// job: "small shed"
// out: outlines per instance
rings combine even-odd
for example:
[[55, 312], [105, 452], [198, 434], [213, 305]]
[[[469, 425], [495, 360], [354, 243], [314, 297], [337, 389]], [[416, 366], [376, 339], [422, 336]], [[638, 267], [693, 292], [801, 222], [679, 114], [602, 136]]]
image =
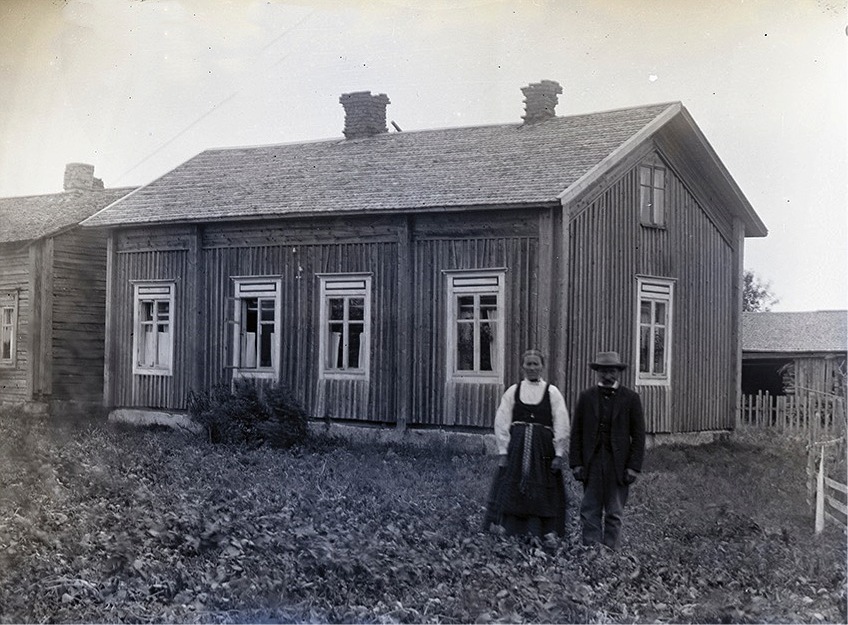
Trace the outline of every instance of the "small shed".
[[107, 332], [104, 402], [107, 407], [184, 411], [190, 394], [242, 377], [286, 383], [316, 417], [404, 427], [490, 428], [503, 388], [519, 378], [521, 351], [534, 346], [548, 354], [548, 378], [563, 390], [570, 404], [593, 379], [587, 364], [597, 351], [618, 350], [630, 365], [623, 380], [642, 394], [650, 433], [692, 432], [733, 428], [739, 388], [743, 250], [745, 237], [767, 235], [765, 227], [681, 102], [672, 102], [568, 116], [556, 115], [560, 84], [545, 80], [522, 88], [526, 107], [522, 121], [489, 126], [389, 132], [386, 123], [387, 95], [355, 91], [339, 98], [345, 112], [343, 137], [321, 141], [207, 150], [87, 219], [82, 226], [109, 230]]
[[106, 268], [106, 238], [103, 232], [80, 229], [77, 224], [127, 193], [129, 188], [105, 189], [101, 180], [94, 177], [94, 166], [72, 162], [66, 166], [63, 192], [43, 195], [0, 198], [0, 404], [24, 405], [42, 410], [62, 401], [75, 405], [99, 405], [102, 401]]
[[844, 310], [801, 312], [745, 312], [742, 319], [742, 393], [748, 395], [767, 392], [773, 396], [799, 394], [807, 392], [845, 396], [846, 356], [848, 349], [848, 311]]

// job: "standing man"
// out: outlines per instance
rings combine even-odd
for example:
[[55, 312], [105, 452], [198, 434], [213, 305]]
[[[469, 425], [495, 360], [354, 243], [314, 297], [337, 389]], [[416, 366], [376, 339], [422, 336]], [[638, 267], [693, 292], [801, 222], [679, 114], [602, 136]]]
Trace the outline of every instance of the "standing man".
[[626, 368], [617, 352], [600, 352], [590, 366], [597, 374], [597, 385], [582, 392], [578, 398], [571, 431], [569, 461], [575, 479], [583, 484], [584, 492], [581, 506], [582, 540], [584, 545], [603, 544], [613, 549], [618, 546], [624, 508], [627, 500], [629, 487], [636, 479], [643, 462], [645, 443], [645, 423], [639, 394], [620, 385], [620, 372]]

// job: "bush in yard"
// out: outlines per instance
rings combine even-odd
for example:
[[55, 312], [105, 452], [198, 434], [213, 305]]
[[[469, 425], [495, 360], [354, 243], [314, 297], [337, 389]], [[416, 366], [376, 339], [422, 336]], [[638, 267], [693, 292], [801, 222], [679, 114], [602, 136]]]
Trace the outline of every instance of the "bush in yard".
[[252, 380], [235, 380], [232, 387], [220, 385], [205, 393], [192, 393], [189, 399], [189, 415], [196, 422], [205, 427], [212, 443], [239, 444], [254, 447], [264, 445], [280, 448], [288, 448], [304, 442], [308, 435], [308, 420], [306, 412], [288, 388], [284, 385], [263, 383]]

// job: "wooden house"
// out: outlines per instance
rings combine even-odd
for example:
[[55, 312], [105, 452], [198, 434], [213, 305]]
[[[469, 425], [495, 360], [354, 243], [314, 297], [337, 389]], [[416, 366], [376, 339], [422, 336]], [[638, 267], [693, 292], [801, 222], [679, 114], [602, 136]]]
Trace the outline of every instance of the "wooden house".
[[74, 162], [66, 167], [63, 193], [0, 199], [0, 404], [24, 405], [38, 409], [46, 409], [57, 403], [100, 406], [102, 400], [104, 340], [106, 255], [106, 240], [103, 232], [79, 229], [78, 223], [127, 193], [130, 189], [104, 189], [101, 181], [93, 176], [94, 166]]
[[314, 416], [411, 427], [489, 428], [503, 388], [520, 377], [520, 353], [531, 346], [549, 353], [547, 377], [563, 389], [570, 403], [593, 378], [587, 364], [598, 350], [618, 350], [631, 364], [623, 381], [642, 392], [651, 432], [685, 432], [732, 428], [739, 386], [741, 287], [744, 237], [766, 235], [764, 226], [681, 103], [658, 104], [573, 116], [555, 115], [560, 85], [544, 80], [523, 88], [526, 108], [522, 123], [406, 132], [386, 131], [387, 96], [361, 92], [342, 95], [345, 137], [328, 141], [207, 150], [86, 220], [83, 226], [108, 229], [108, 291], [105, 403], [110, 408], [185, 409], [189, 393], [240, 377], [269, 379], [287, 383]]
[[811, 393], [845, 397], [846, 367], [846, 354], [848, 350], [848, 310], [807, 312], [743, 312], [742, 325], [742, 393], [748, 395], [766, 392], [774, 396]]

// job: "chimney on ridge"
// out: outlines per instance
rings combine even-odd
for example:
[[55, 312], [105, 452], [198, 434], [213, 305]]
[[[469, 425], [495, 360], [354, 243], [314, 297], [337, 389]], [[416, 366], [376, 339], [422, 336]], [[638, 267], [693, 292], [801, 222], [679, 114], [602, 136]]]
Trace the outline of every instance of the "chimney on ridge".
[[345, 119], [344, 136], [348, 139], [362, 138], [388, 132], [386, 125], [386, 108], [390, 101], [385, 94], [372, 95], [370, 91], [343, 94], [340, 98], [339, 102], [343, 105], [345, 112]]
[[530, 124], [549, 119], [555, 116], [555, 110], [558, 100], [558, 94], [561, 94], [563, 90], [560, 84], [554, 81], [548, 80], [543, 80], [538, 83], [533, 83], [521, 89], [525, 97], [525, 114], [522, 118], [525, 124]]
[[104, 189], [104, 185], [102, 180], [94, 177], [94, 166], [82, 163], [68, 163], [65, 170], [63, 187], [65, 191], [80, 190], [84, 191]]

